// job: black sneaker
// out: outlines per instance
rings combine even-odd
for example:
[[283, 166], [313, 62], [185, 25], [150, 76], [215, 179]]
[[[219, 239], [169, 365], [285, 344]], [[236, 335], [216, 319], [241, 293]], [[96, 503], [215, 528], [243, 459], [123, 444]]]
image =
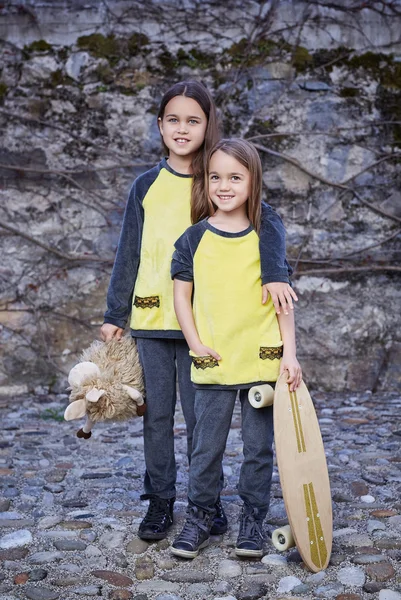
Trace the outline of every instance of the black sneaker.
[[148, 540], [160, 540], [167, 537], [167, 530], [173, 523], [173, 509], [175, 498], [167, 499], [160, 498], [156, 496], [150, 496], [148, 510], [138, 529], [138, 535], [141, 539]]
[[175, 555], [180, 557], [193, 559], [199, 554], [199, 550], [207, 546], [209, 542], [211, 523], [212, 525], [212, 519], [210, 514], [195, 506], [188, 507], [188, 515], [181, 533], [175, 539], [171, 547], [171, 552]]
[[214, 507], [216, 511], [212, 521], [212, 526], [210, 532], [211, 535], [221, 535], [227, 532], [228, 526], [228, 521], [221, 502], [221, 499], [219, 498]]
[[241, 512], [239, 532], [236, 545], [235, 552], [237, 556], [251, 557], [263, 557], [263, 541], [262, 524], [263, 520], [258, 515], [258, 510], [250, 505], [245, 503]]

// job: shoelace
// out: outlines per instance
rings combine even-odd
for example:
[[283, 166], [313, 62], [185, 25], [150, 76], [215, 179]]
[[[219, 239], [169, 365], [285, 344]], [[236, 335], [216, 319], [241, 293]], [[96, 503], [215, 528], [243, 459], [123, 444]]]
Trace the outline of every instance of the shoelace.
[[187, 518], [182, 531], [179, 536], [181, 542], [186, 542], [192, 545], [196, 544], [198, 538], [198, 534], [197, 527], [207, 533], [208, 533], [208, 528], [202, 519], [198, 518], [191, 514]]
[[224, 518], [224, 514], [223, 509], [221, 502], [221, 500], [219, 500], [215, 503], [216, 515], [215, 513], [215, 518], [219, 519]]
[[151, 498], [149, 508], [144, 520], [144, 524], [149, 525], [159, 525], [168, 517], [167, 513], [169, 509], [168, 505], [169, 501], [164, 499], [156, 498]]
[[252, 539], [258, 538], [263, 540], [263, 536], [260, 525], [253, 514], [245, 514], [241, 519], [239, 538]]

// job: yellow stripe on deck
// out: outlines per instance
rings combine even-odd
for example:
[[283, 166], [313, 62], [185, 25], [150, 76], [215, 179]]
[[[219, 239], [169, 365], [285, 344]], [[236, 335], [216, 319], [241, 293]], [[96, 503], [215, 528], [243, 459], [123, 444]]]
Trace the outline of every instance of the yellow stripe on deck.
[[311, 558], [314, 565], [319, 568], [322, 568], [326, 561], [327, 557], [327, 550], [322, 529], [319, 512], [313, 487], [313, 483], [303, 485], [309, 537], [310, 544]]
[[289, 392], [290, 396], [292, 413], [293, 414], [294, 426], [297, 440], [298, 452], [306, 452], [306, 448], [301, 420], [296, 392]]

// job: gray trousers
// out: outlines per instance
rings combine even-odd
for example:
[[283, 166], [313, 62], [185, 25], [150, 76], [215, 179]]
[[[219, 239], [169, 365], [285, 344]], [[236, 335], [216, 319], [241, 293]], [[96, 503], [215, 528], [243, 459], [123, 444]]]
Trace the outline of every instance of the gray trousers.
[[143, 420], [144, 451], [146, 470], [144, 480], [144, 486], [145, 496], [152, 495], [168, 499], [176, 496], [176, 466], [174, 448], [174, 417], [177, 395], [176, 383], [177, 375], [182, 408], [186, 424], [187, 436], [187, 448], [188, 460], [191, 456], [193, 431], [195, 424], [194, 404], [195, 390], [190, 379], [190, 371], [191, 361], [186, 340], [149, 338], [136, 338], [140, 360], [144, 373], [147, 409]]
[[[189, 501], [206, 511], [212, 512], [221, 488], [219, 482], [222, 465], [223, 456], [230, 427], [237, 391], [232, 389], [226, 390], [197, 389], [195, 396], [195, 409], [196, 423], [193, 436], [193, 449], [190, 466], [188, 494]], [[238, 489], [239, 495], [243, 501], [260, 510], [261, 519], [266, 516], [269, 505], [273, 463], [273, 407], [254, 409], [248, 401], [248, 389], [240, 391], [243, 448], [244, 458], [241, 468]]]

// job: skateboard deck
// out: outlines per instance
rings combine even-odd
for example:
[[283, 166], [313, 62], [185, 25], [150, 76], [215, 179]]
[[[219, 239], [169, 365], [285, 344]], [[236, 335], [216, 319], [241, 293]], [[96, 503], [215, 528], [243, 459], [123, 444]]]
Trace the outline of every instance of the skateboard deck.
[[[323, 443], [317, 418], [313, 403], [304, 381], [296, 391], [290, 393], [287, 381], [287, 372], [284, 372], [276, 383], [273, 406], [275, 446], [282, 492], [291, 532], [298, 550], [305, 564], [311, 571], [316, 572], [326, 568], [330, 558], [332, 543], [332, 506], [329, 477]], [[277, 531], [279, 545], [289, 532], [284, 528], [283, 532]]]

